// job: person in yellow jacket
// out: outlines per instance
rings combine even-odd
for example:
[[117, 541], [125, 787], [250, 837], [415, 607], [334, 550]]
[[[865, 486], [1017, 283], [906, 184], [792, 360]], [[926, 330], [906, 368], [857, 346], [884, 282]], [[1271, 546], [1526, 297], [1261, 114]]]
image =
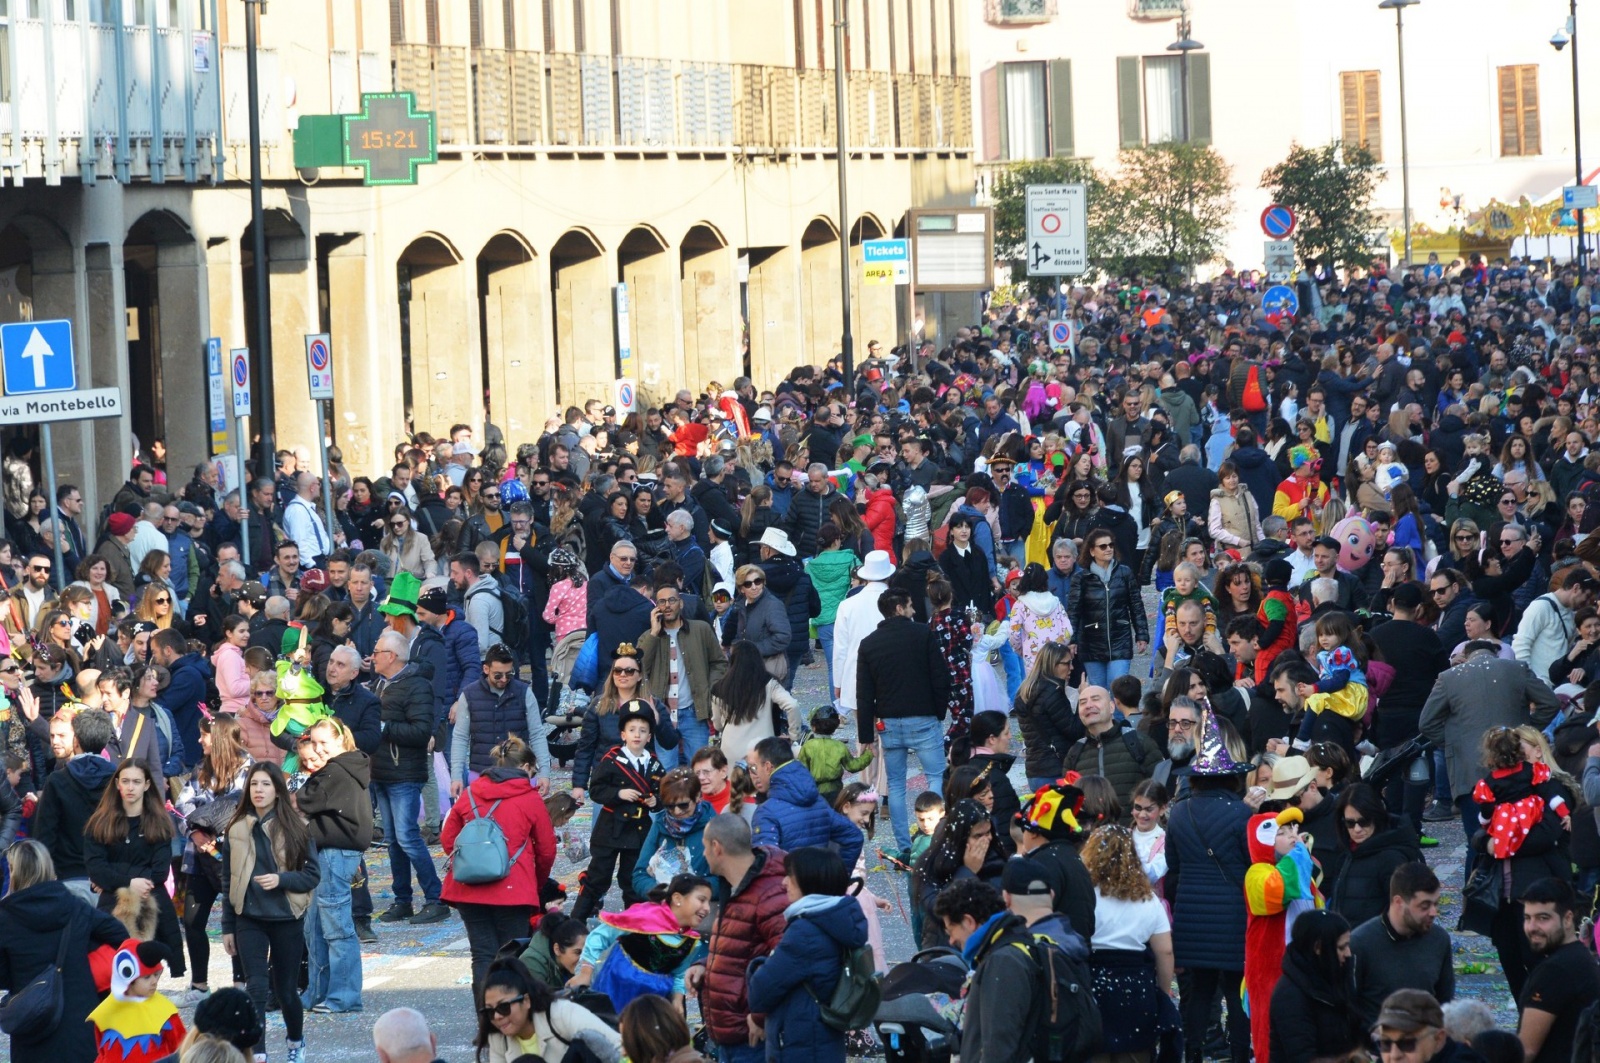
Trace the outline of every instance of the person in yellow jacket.
[[1323, 514], [1330, 497], [1329, 487], [1320, 479], [1320, 460], [1315, 450], [1305, 445], [1295, 445], [1289, 452], [1293, 472], [1289, 478], [1281, 482], [1275, 492], [1273, 514], [1291, 522], [1302, 515], [1311, 518], [1317, 535], [1323, 533]]

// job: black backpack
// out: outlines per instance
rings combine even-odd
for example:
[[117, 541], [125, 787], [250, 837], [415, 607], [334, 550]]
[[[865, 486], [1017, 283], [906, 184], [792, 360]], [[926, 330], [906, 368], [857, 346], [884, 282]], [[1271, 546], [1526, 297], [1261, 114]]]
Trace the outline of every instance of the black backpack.
[[830, 1029], [843, 1033], [865, 1028], [870, 1025], [882, 999], [882, 977], [876, 973], [873, 950], [869, 944], [843, 951], [840, 977], [828, 1002], [823, 1002], [817, 997], [808, 980], [804, 983], [808, 992], [818, 1005], [820, 1022]]
[[1027, 952], [1035, 968], [1035, 1000], [1027, 1019], [1034, 1063], [1084, 1063], [1099, 1050], [1102, 1038], [1102, 1021], [1092, 990], [1092, 977], [1087, 961], [1073, 958], [1048, 936], [1035, 934], [1031, 943], [1013, 942], [1014, 946]]
[[515, 589], [497, 581], [494, 588], [475, 588], [466, 594], [467, 601], [475, 594], [487, 593], [495, 595], [501, 605], [503, 617], [501, 627], [489, 629], [502, 643], [512, 650], [519, 650], [526, 645], [529, 635], [528, 622], [529, 618], [524, 599]]

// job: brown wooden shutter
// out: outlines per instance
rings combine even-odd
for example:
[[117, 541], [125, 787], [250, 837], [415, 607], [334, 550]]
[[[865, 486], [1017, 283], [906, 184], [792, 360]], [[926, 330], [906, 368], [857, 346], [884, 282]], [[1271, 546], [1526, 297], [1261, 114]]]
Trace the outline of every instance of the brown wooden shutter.
[[1362, 134], [1360, 115], [1360, 74], [1356, 72], [1342, 72], [1340, 76], [1341, 126], [1341, 140], [1347, 145], [1360, 145]]
[[1540, 134], [1538, 82], [1539, 67], [1535, 64], [1520, 66], [1520, 81], [1521, 97], [1520, 102], [1521, 116], [1522, 146], [1524, 155], [1538, 155], [1542, 152]]
[[1361, 75], [1361, 94], [1362, 132], [1360, 142], [1372, 155], [1377, 160], [1382, 160], [1381, 85], [1379, 71], [1364, 71]]
[[988, 160], [1001, 160], [1006, 158], [1006, 140], [1003, 64], [997, 64], [981, 72], [979, 80], [984, 158]]
[[390, 44], [399, 44], [405, 42], [405, 20], [404, 13], [405, 5], [404, 0], [390, 0], [389, 6], [390, 10]]
[[1126, 148], [1142, 146], [1144, 141], [1143, 128], [1143, 113], [1141, 99], [1141, 59], [1136, 56], [1117, 57], [1117, 85], [1120, 147]]
[[1051, 154], [1058, 157], [1070, 157], [1075, 155], [1075, 146], [1072, 99], [1071, 61], [1066, 59], [1049, 61], [1049, 111]]

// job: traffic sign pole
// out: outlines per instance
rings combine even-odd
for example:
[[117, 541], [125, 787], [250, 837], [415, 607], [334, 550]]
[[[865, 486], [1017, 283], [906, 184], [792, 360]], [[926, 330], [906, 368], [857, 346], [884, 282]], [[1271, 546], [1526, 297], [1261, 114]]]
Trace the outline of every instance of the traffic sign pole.
[[251, 482], [247, 466], [249, 452], [246, 422], [250, 411], [250, 397], [249, 348], [237, 348], [230, 351], [228, 372], [237, 437], [239, 480], [238, 488], [246, 517], [241, 533], [241, 562], [249, 572], [249, 521], [252, 510], [249, 491]]
[[335, 525], [332, 492], [332, 478], [327, 453], [326, 416], [332, 411], [328, 408], [333, 398], [333, 386], [331, 337], [325, 333], [305, 335], [311, 398], [315, 399], [316, 415], [316, 431], [323, 474], [322, 482], [326, 527], [331, 553], [334, 540]]
[[59, 588], [65, 588], [72, 577], [65, 571], [62, 547], [63, 530], [60, 512], [55, 497], [57, 485], [53, 455], [52, 434], [50, 421], [40, 423], [40, 438], [43, 455], [45, 477], [48, 486], [45, 495], [51, 516], [54, 566], [54, 574], [60, 582], [55, 585]]

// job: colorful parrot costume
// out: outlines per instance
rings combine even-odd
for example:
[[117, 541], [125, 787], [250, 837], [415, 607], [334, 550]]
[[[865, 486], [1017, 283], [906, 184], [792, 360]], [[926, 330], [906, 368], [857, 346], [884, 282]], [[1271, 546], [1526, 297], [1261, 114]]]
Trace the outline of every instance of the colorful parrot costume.
[[137, 978], [160, 973], [170, 950], [158, 943], [128, 939], [118, 950], [112, 960], [110, 993], [89, 1015], [87, 1021], [93, 1024], [97, 1050], [96, 1063], [145, 1063], [175, 1055], [187, 1031], [176, 1008], [169, 999], [156, 991], [146, 998], [130, 998], [128, 991]]
[[1282, 972], [1283, 959], [1293, 921], [1301, 912], [1322, 907], [1322, 897], [1314, 885], [1312, 856], [1304, 842], [1296, 839], [1280, 854], [1279, 833], [1281, 825], [1302, 822], [1303, 816], [1298, 808], [1289, 808], [1277, 814], [1267, 813], [1252, 817], [1247, 824], [1247, 842], [1253, 865], [1246, 872], [1244, 891], [1248, 909], [1244, 979], [1242, 994], [1250, 1021], [1255, 1063], [1269, 1063], [1268, 1054], [1271, 995]]

